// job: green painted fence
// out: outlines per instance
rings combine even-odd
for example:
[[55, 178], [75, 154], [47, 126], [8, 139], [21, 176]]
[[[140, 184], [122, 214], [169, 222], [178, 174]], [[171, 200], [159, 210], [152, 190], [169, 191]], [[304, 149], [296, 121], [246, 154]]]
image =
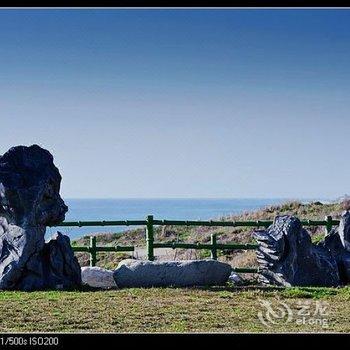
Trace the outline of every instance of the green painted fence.
[[[242, 250], [255, 249], [259, 246], [256, 244], [224, 244], [218, 243], [216, 234], [211, 235], [210, 244], [198, 243], [156, 242], [154, 238], [154, 226], [199, 226], [222, 227], [269, 227], [274, 222], [271, 220], [243, 221], [208, 221], [158, 220], [154, 219], [153, 215], [150, 215], [144, 220], [99, 221], [85, 221], [63, 222], [56, 226], [83, 227], [92, 226], [145, 226], [146, 230], [146, 247], [148, 260], [154, 261], [154, 249], [159, 248], [203, 249], [210, 250], [212, 259], [217, 260], [217, 250], [223, 250], [227, 249], [234, 250]], [[97, 253], [102, 252], [123, 252], [134, 251], [134, 246], [116, 246], [112, 247], [104, 246], [97, 246], [96, 241], [96, 236], [90, 236], [90, 246], [74, 246], [72, 247], [75, 252], [86, 252], [90, 254], [90, 266], [95, 266], [97, 261]], [[326, 232], [330, 232], [334, 225], [339, 225], [339, 220], [333, 220], [331, 216], [326, 216], [324, 220], [301, 220], [302, 226], [325, 226]], [[233, 268], [234, 271], [244, 273], [257, 273], [259, 268]]]

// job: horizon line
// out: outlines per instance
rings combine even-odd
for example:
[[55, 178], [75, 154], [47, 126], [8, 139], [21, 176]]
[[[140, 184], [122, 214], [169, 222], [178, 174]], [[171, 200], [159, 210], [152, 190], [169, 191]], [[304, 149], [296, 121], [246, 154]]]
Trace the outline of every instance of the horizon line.
[[148, 200], [184, 200], [189, 199], [189, 200], [193, 199], [204, 200], [222, 200], [243, 199], [247, 199], [254, 200], [252, 199], [263, 200], [271, 199], [294, 200], [300, 200], [327, 199], [327, 200], [340, 198], [344, 196], [339, 196], [335, 198], [325, 197], [68, 197], [62, 196], [62, 198], [69, 200], [73, 199], [74, 200], [78, 199], [95, 200], [139, 200], [143, 199]]

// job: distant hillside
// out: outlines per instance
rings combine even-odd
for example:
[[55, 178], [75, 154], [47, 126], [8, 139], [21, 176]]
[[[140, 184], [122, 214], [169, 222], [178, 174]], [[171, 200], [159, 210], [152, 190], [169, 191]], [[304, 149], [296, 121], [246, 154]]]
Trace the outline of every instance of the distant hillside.
[[[339, 218], [342, 210], [350, 208], [350, 201], [346, 198], [339, 202], [324, 204], [320, 202], [314, 202], [309, 204], [305, 204], [296, 201], [283, 203], [285, 204], [271, 206], [258, 210], [230, 216], [222, 217], [221, 220], [229, 221], [236, 220], [257, 220], [272, 219], [277, 215], [289, 214], [290, 215], [295, 215], [301, 219], [324, 219], [325, 215], [330, 215], [335, 219]], [[226, 243], [230, 242], [241, 243], [248, 243], [253, 242], [252, 235], [253, 229], [248, 227], [241, 227], [237, 228], [229, 227], [206, 227], [164, 226], [166, 227], [155, 227], [155, 238], [157, 241], [198, 243], [201, 242], [209, 242], [211, 233], [217, 233], [219, 242]], [[98, 245], [110, 246], [119, 245], [133, 245], [136, 247], [145, 247], [145, 232], [144, 227], [132, 230], [128, 230], [122, 233], [96, 233]], [[219, 252], [219, 260], [230, 262], [233, 266], [246, 267], [256, 266], [255, 254], [254, 251], [236, 251], [225, 250]], [[166, 258], [173, 259], [188, 259], [203, 258], [209, 256], [209, 251], [197, 250], [187, 250], [178, 249], [174, 250], [168, 250]], [[122, 253], [98, 253], [98, 266], [114, 269], [120, 260], [133, 255]], [[322, 240], [324, 233], [324, 227], [307, 227], [308, 230], [312, 236], [314, 241]], [[77, 256], [82, 266], [88, 265], [88, 254], [78, 252]], [[72, 242], [73, 245], [89, 245], [89, 237], [85, 236]]]

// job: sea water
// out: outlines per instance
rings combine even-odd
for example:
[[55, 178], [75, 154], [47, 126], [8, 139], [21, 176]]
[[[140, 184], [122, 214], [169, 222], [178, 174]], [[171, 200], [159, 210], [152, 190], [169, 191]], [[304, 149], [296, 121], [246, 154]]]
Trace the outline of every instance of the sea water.
[[[279, 204], [288, 200], [286, 199], [270, 198], [272, 199], [64, 199], [69, 209], [66, 215], [66, 221], [98, 221], [107, 220], [111, 221], [120, 220], [144, 220], [147, 215], [153, 215], [155, 219], [192, 220], [199, 220], [218, 219], [223, 216], [259, 209], [269, 205]], [[115, 227], [111, 226], [105, 227], [56, 227], [48, 228], [46, 234], [47, 238], [57, 231], [63, 232], [73, 239], [92, 233], [113, 232], [121, 232], [133, 227], [119, 226]]]

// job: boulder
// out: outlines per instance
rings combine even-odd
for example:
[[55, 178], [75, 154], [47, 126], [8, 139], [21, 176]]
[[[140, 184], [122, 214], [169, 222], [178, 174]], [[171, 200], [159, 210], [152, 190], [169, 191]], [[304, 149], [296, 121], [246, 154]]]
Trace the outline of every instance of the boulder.
[[113, 277], [113, 273], [114, 271], [98, 267], [82, 267], [81, 270], [82, 279], [82, 283], [89, 286], [94, 288], [98, 288], [107, 289], [116, 288], [117, 286]]
[[340, 278], [336, 261], [329, 250], [320, 245], [316, 245], [311, 242], [311, 238], [307, 231], [303, 228], [299, 219], [292, 216], [285, 215], [276, 217], [273, 224], [266, 230], [258, 230], [253, 233], [259, 246], [256, 252], [261, 272], [259, 276], [262, 283], [286, 286], [336, 286], [340, 284]]
[[344, 211], [341, 216], [340, 223], [338, 227], [333, 228], [329, 234], [327, 234], [323, 242], [320, 242], [320, 246], [326, 248], [334, 258], [337, 263], [340, 279], [342, 284], [346, 284], [350, 283], [350, 211]]
[[47, 226], [53, 226], [63, 221], [68, 209], [59, 194], [61, 178], [60, 174], [53, 162], [53, 158], [50, 152], [36, 145], [30, 147], [22, 146], [13, 147], [0, 158], [0, 289], [10, 289], [31, 290], [49, 288], [59, 289], [79, 287], [81, 282], [79, 265], [70, 246], [68, 237], [58, 234], [46, 245], [44, 237]]
[[202, 286], [217, 285], [222, 285], [226, 283], [231, 273], [231, 266], [225, 263], [213, 260], [198, 260], [176, 261], [155, 261], [157, 262], [135, 260], [131, 259], [127, 259], [120, 262], [113, 275], [117, 286], [121, 288], [126, 287], [167, 287], [171, 286], [176, 287]]

